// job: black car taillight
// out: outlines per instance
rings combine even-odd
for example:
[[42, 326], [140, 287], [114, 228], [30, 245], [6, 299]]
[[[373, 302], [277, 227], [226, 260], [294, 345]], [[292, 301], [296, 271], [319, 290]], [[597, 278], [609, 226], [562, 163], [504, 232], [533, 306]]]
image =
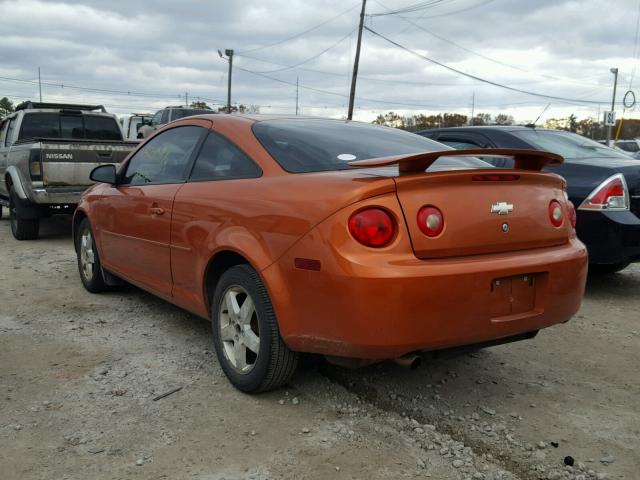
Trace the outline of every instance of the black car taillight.
[[42, 180], [42, 166], [40, 154], [40, 150], [31, 150], [29, 158], [29, 169], [30, 175], [32, 180]]

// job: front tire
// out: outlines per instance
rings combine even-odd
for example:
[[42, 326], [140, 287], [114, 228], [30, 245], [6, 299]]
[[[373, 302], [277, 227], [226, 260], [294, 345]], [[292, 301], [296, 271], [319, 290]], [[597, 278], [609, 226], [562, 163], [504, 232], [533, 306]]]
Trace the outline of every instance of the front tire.
[[268, 294], [257, 272], [248, 265], [237, 265], [226, 271], [221, 277], [216, 287], [212, 300], [212, 324], [214, 345], [221, 368], [234, 386], [245, 393], [256, 393], [275, 389], [287, 383], [292, 377], [296, 370], [299, 355], [288, 348], [281, 338], [276, 317]]
[[78, 228], [76, 238], [76, 246], [78, 267], [81, 280], [85, 289], [92, 293], [97, 293], [104, 292], [108, 288], [103, 278], [101, 264], [89, 220], [85, 217], [81, 222]]
[[39, 230], [39, 225], [40, 223], [38, 218], [32, 219], [25, 219], [20, 217], [17, 208], [18, 198], [13, 188], [11, 188], [9, 194], [9, 203], [11, 231], [15, 239], [20, 241], [25, 240], [33, 240], [38, 238]]

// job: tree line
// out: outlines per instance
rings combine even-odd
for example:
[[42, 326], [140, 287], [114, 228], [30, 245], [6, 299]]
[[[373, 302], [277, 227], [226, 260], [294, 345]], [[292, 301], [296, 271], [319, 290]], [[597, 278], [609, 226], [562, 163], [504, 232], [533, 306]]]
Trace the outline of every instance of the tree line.
[[511, 115], [499, 114], [494, 117], [490, 114], [486, 113], [480, 113], [474, 116], [470, 123], [468, 115], [453, 113], [441, 113], [429, 115], [420, 114], [411, 116], [404, 116], [394, 112], [390, 112], [386, 114], [380, 114], [373, 122], [374, 124], [388, 126], [413, 131], [436, 128], [451, 127], [456, 127], [470, 125], [478, 126], [491, 125], [512, 125], [516, 123]]

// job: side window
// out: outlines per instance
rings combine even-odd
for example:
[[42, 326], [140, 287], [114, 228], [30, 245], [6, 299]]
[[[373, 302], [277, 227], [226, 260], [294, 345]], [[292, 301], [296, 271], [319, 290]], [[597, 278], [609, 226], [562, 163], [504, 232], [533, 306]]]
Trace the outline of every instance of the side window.
[[151, 123], [152, 126], [156, 126], [160, 124], [162, 114], [164, 110], [160, 110], [162, 111], [158, 111], [152, 118]]
[[227, 139], [216, 133], [210, 132], [204, 143], [196, 161], [190, 177], [191, 181], [216, 180], [246, 178], [256, 178], [261, 176], [262, 172], [260, 168], [242, 151]]
[[169, 115], [170, 111], [169, 109], [165, 109], [162, 113], [161, 122], [161, 124], [165, 124], [169, 122]]
[[15, 118], [10, 119], [7, 127], [7, 131], [5, 141], [5, 145], [10, 147], [13, 143], [14, 133], [16, 122], [17, 117], [13, 117]]
[[137, 151], [127, 165], [126, 170], [119, 183], [127, 185], [138, 185], [172, 183], [178, 183], [183, 181], [185, 177], [185, 170], [191, 158], [196, 145], [201, 137], [204, 129], [194, 126], [185, 126], [168, 130], [156, 136]]

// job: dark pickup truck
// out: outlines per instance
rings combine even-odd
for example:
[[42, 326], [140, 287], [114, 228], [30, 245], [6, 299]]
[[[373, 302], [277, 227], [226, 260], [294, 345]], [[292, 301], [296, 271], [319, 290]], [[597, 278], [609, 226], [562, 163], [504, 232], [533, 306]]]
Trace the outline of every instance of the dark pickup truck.
[[38, 238], [40, 218], [59, 213], [73, 213], [82, 193], [91, 183], [89, 176], [92, 169], [102, 164], [119, 164], [139, 143], [125, 141], [117, 116], [106, 112], [103, 106], [76, 105], [23, 102], [15, 111], [0, 122], [0, 204], [9, 208], [12, 233], [18, 241]]

